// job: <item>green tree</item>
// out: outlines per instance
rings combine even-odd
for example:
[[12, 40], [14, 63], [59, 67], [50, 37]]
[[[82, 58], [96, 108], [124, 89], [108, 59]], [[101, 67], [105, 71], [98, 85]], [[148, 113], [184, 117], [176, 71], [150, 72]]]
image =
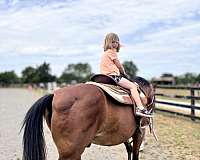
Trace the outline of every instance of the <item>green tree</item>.
[[179, 76], [175, 76], [175, 81], [177, 85], [182, 84], [183, 84], [182, 81], [183, 81], [183, 77]]
[[45, 62], [44, 63], [37, 67], [36, 69], [36, 73], [34, 79], [35, 77], [36, 82], [39, 82], [37, 83], [41, 82], [45, 83], [47, 82], [51, 82], [56, 80], [56, 76], [51, 75], [51, 71], [50, 64], [49, 64]]
[[78, 83], [82, 82], [86, 82], [89, 78], [90, 77], [92, 72], [91, 71], [91, 66], [87, 63], [79, 63], [75, 64], [69, 64], [65, 69], [61, 75], [60, 77], [60, 81], [63, 82], [72, 83], [74, 81]]
[[194, 84], [196, 81], [196, 75], [193, 73], [185, 73], [185, 84]]
[[49, 64], [45, 62], [44, 63], [40, 65], [36, 68], [34, 68], [30, 66], [26, 67], [22, 72], [22, 81], [25, 83], [38, 83], [43, 82], [43, 83], [55, 81], [56, 80], [56, 76], [51, 75], [51, 71], [50, 64]]
[[0, 84], [4, 86], [9, 86], [7, 85], [19, 83], [19, 78], [14, 71], [8, 71], [0, 73]]
[[198, 74], [198, 76], [196, 78], [196, 82], [200, 83], [200, 74]]
[[184, 85], [189, 84], [193, 84], [197, 82], [198, 82], [198, 76], [197, 76], [193, 73], [189, 73], [189, 72], [182, 75], [178, 76], [175, 77], [176, 83], [177, 84], [186, 84]]
[[137, 73], [138, 69], [136, 65], [131, 61], [124, 61], [123, 64], [125, 70], [130, 79], [134, 79]]
[[78, 78], [72, 73], [68, 73], [64, 70], [59, 79], [57, 80], [60, 82], [72, 83], [73, 81], [77, 82], [78, 80], [77, 81]]
[[37, 80], [36, 69], [30, 66], [26, 67], [22, 72], [22, 82], [25, 83], [35, 83]]

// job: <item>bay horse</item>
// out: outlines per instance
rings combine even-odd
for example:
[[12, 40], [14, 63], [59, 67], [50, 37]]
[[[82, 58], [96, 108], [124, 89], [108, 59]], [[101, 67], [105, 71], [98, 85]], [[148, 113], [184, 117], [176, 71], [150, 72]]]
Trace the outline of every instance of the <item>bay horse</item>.
[[[98, 87], [90, 84], [81, 83], [74, 85], [68, 86], [57, 90], [52, 94], [45, 95], [35, 102], [26, 114], [22, 127], [24, 128], [23, 141], [23, 160], [46, 160], [46, 149], [43, 130], [43, 117], [44, 117], [52, 135], [53, 140], [56, 145], [59, 155], [59, 160], [81, 160], [81, 156], [84, 151], [84, 149], [92, 143], [105, 146], [110, 146], [124, 143], [128, 152], [128, 159], [131, 160], [131, 153], [133, 160], [139, 160], [139, 150], [143, 137], [143, 133], [136, 122], [137, 118], [133, 113], [132, 106], [119, 103], [114, 100]], [[152, 85], [148, 81], [138, 76], [134, 81], [140, 86], [146, 97], [143, 97], [142, 102], [146, 105], [152, 107], [154, 103], [154, 93]], [[132, 136], [132, 146], [128, 141]]]

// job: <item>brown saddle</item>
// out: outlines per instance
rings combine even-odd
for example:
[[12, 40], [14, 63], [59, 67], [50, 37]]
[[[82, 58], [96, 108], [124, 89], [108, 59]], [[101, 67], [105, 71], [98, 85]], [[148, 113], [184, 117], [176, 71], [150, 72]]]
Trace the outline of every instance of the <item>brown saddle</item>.
[[101, 74], [97, 74], [93, 76], [92, 76], [89, 82], [87, 82], [87, 84], [91, 84], [99, 87], [100, 88], [116, 100], [121, 103], [126, 104], [133, 104], [133, 102], [130, 96], [130, 91], [119, 86], [117, 84], [113, 78], [109, 76]]
[[115, 80], [110, 76], [109, 76], [102, 74], [97, 74], [93, 75], [90, 79], [90, 81], [97, 82], [98, 83], [109, 84], [117, 86], [117, 84]]

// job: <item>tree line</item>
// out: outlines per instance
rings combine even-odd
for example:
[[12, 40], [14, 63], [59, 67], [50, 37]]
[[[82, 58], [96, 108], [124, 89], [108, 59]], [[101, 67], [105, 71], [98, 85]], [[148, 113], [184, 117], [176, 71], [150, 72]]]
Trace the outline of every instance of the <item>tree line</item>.
[[[93, 75], [91, 66], [87, 63], [83, 63], [69, 64], [67, 66], [63, 71], [61, 75], [62, 76], [57, 77], [56, 75], [52, 75], [51, 70], [50, 64], [45, 62], [44, 63], [36, 67], [28, 66], [23, 69], [21, 73], [21, 77], [18, 76], [15, 72], [16, 71], [10, 71], [0, 72], [0, 85], [3, 86], [8, 86], [12, 84], [25, 84], [23, 83], [30, 84], [35, 84], [51, 82], [64, 83], [79, 83], [88, 81], [91, 76]], [[138, 70], [135, 64], [131, 61], [125, 61], [123, 64], [125, 69], [130, 77], [128, 78], [133, 78], [135, 77]]]
[[176, 84], [180, 84], [181, 86], [181, 84], [185, 85], [190, 84], [200, 84], [200, 74], [189, 73], [189, 72], [182, 75], [178, 76], [175, 76], [175, 80]]
[[[88, 81], [90, 77], [94, 74], [91, 67], [89, 63], [84, 63], [68, 64], [66, 68], [65, 68], [62, 73], [58, 78], [56, 75], [52, 75], [51, 70], [50, 64], [45, 62], [44, 63], [36, 67], [28, 66], [23, 69], [21, 73], [21, 77], [18, 76], [15, 72], [16, 71], [10, 71], [0, 72], [0, 86], [8, 86], [12, 84], [35, 84], [51, 82], [64, 83], [79, 83]], [[200, 74], [189, 73], [185, 73], [185, 74], [177, 76], [175, 76], [175, 81], [177, 85], [181, 85], [192, 84], [200, 83]], [[138, 69], [136, 65], [131, 61], [124, 61], [123, 65], [130, 79], [132, 79], [136, 76]]]

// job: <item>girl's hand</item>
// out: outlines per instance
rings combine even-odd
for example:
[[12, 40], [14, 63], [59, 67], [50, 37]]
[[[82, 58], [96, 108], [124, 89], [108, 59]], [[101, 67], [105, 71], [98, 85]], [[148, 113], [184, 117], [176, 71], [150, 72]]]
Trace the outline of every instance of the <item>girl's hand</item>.
[[129, 79], [129, 77], [126, 73], [122, 73], [122, 75], [124, 78]]

